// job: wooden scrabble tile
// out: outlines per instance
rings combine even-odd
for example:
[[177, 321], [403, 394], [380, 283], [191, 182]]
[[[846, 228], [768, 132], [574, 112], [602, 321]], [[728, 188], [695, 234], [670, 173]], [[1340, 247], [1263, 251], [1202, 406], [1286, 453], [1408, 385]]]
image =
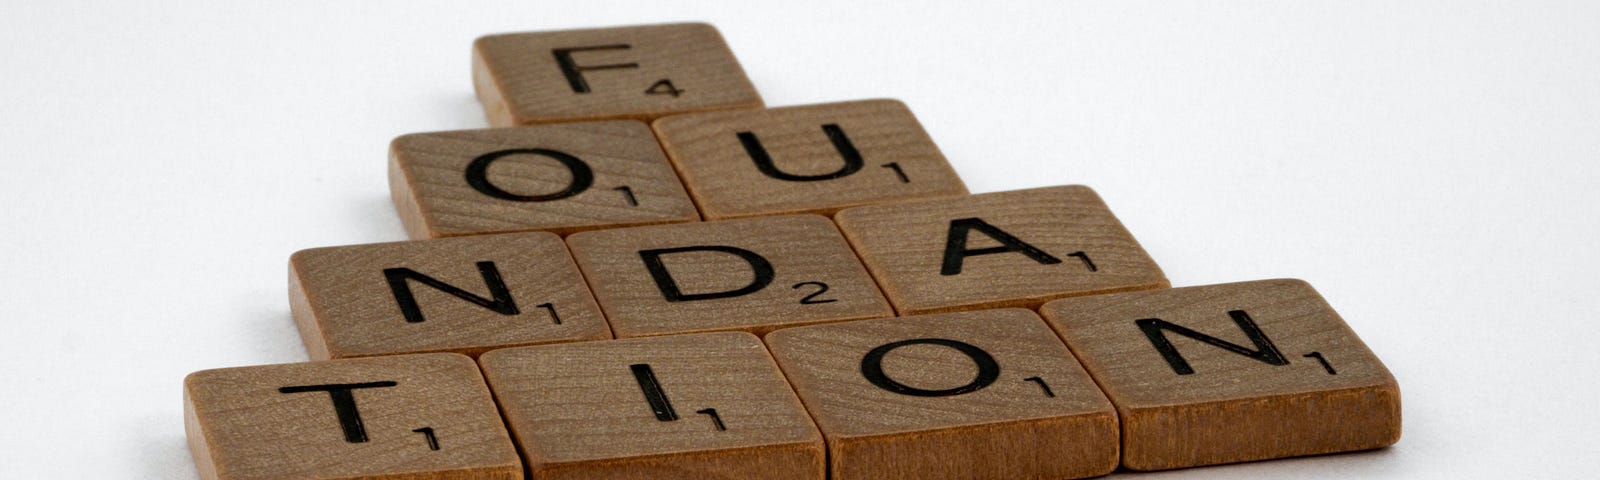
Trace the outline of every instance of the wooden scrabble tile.
[[700, 223], [655, 226], [576, 233], [566, 239], [617, 338], [694, 332], [738, 330], [761, 334], [785, 326], [891, 316], [892, 309], [829, 219], [812, 214]]
[[481, 356], [481, 365], [535, 479], [575, 479], [742, 478], [823, 480], [825, 451], [820, 434], [757, 337], [747, 333], [727, 332], [502, 349]]
[[522, 479], [524, 469], [477, 366], [470, 358], [455, 354], [424, 354], [209, 370], [189, 374], [184, 383], [185, 420], [190, 446], [202, 480], [330, 479]]
[[660, 118], [653, 124], [663, 145], [708, 220], [791, 213], [832, 214], [841, 208], [890, 201], [968, 194], [963, 183], [908, 108], [897, 100], [869, 100], [771, 109], [701, 113]]
[[539, 230], [565, 234], [580, 230], [699, 220], [699, 215], [648, 126], [638, 121], [603, 121], [525, 127], [408, 134], [392, 141], [390, 157], [390, 181], [392, 196], [409, 235], [414, 239]]
[[1091, 189], [1081, 186], [1061, 186], [851, 208], [839, 212], [834, 219], [901, 315], [1002, 307], [1037, 307], [1048, 300], [1065, 297], [1168, 287], [1169, 283], [1157, 265]]
[[1118, 421], [1113, 407], [1062, 343], [1031, 310], [1003, 309], [860, 321], [777, 330], [765, 337], [770, 349], [829, 443], [831, 479], [966, 479], [1077, 478], [1108, 474], [1118, 465]]
[[290, 307], [311, 358], [320, 359], [444, 351], [476, 355], [493, 348], [548, 343], [612, 338], [599, 309], [559, 236], [547, 232], [526, 233], [320, 248], [299, 251], [290, 258]]
[[761, 108], [762, 100], [716, 28], [702, 22], [492, 35], [478, 38], [473, 49], [474, 83], [491, 125], [502, 126], [624, 118], [647, 120], [673, 113], [740, 108]]
[[1396, 379], [1312, 287], [1299, 280], [1270, 280], [1067, 299], [1047, 303], [1041, 310], [1116, 405], [1122, 420], [1123, 466], [1138, 470], [1155, 470], [1377, 448], [1397, 442], [1401, 428], [1400, 394]]

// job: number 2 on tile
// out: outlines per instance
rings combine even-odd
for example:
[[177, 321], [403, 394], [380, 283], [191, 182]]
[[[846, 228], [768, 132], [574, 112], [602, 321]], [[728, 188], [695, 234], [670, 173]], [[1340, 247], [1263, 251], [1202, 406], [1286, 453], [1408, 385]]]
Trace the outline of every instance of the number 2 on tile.
[[795, 284], [790, 288], [799, 289], [806, 286], [812, 286], [817, 288], [817, 290], [799, 300], [799, 303], [807, 305], [812, 304], [819, 304], [836, 302], [838, 299], [822, 299], [817, 297], [828, 291], [829, 287], [826, 283], [813, 281], [808, 281]]

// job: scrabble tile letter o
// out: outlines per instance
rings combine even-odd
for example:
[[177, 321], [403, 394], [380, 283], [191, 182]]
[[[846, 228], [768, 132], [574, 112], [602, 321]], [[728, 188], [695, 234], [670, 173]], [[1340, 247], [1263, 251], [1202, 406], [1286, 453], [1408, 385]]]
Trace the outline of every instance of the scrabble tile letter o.
[[392, 142], [390, 152], [390, 183], [392, 198], [410, 237], [418, 239], [538, 230], [564, 234], [583, 230], [699, 220], [699, 215], [647, 125], [637, 121], [603, 121], [527, 127], [420, 133], [401, 136]]
[[828, 442], [831, 478], [838, 480], [871, 479], [1052, 479], [1089, 477], [1110, 473], [1118, 464], [1118, 421], [1112, 406], [1058, 338], [1033, 312], [1021, 309], [1003, 309], [858, 321], [783, 329], [767, 335], [768, 345]]

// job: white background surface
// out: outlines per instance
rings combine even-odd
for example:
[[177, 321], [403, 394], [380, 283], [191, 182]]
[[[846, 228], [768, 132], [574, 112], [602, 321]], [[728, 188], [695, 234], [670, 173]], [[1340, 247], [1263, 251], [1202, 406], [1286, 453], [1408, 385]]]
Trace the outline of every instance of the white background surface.
[[286, 259], [300, 248], [404, 239], [387, 194], [384, 157], [389, 139], [410, 132], [485, 126], [469, 80], [469, 42], [485, 33], [695, 20], [718, 25], [770, 106], [891, 96], [907, 101], [975, 193], [1078, 182], [1095, 187], [1178, 286], [1275, 277], [1301, 277], [1315, 284], [1397, 376], [1405, 396], [1405, 436], [1396, 447], [1377, 452], [1284, 460], [1116, 478], [1580, 478], [1600, 468], [1597, 413], [1600, 231], [1600, 4], [1580, 2], [984, 2], [907, 6], [850, 2], [732, 2], [721, 4], [550, 2], [422, 6], [383, 2], [214, 2], [156, 3], [7, 2], [0, 5], [0, 446], [0, 478], [194, 478], [182, 428], [180, 381], [191, 370], [305, 360], [286, 305]]

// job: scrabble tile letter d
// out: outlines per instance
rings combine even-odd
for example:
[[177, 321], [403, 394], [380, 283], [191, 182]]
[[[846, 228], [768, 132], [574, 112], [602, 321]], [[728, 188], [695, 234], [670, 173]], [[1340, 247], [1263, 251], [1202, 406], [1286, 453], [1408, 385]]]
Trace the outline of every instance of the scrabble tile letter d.
[[714, 331], [741, 330], [761, 335], [782, 327], [890, 316], [894, 312], [831, 222], [823, 216], [795, 215], [582, 232], [566, 239], [617, 338]]
[[506, 126], [602, 119], [650, 120], [667, 114], [737, 108], [759, 108], [764, 104], [717, 30], [708, 24], [692, 23], [491, 35], [480, 38], [474, 43], [474, 82], [492, 126]]

